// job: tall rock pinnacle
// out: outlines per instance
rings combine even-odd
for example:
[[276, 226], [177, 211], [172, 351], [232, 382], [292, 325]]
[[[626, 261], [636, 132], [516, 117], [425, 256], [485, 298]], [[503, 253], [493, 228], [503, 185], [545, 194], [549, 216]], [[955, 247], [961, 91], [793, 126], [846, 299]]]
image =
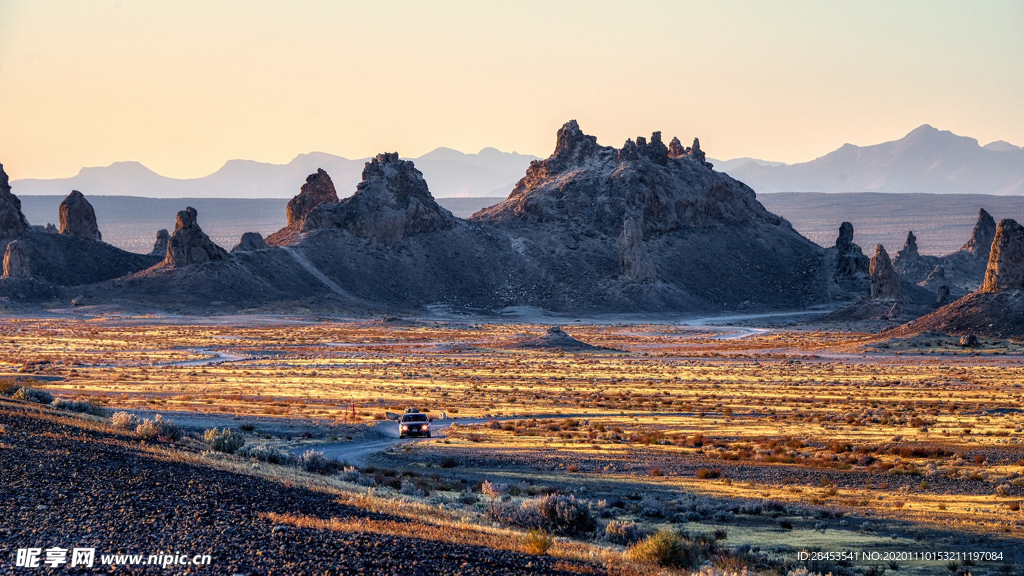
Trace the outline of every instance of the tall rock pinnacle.
[[996, 232], [996, 223], [992, 216], [984, 209], [980, 209], [978, 219], [969, 239], [961, 249], [976, 255], [983, 259], [988, 259], [992, 245]]
[[3, 259], [3, 278], [27, 278], [32, 275], [29, 263], [29, 257], [18, 241], [12, 241], [8, 243]]
[[320, 204], [327, 202], [335, 203], [339, 200], [331, 178], [324, 169], [318, 169], [316, 173], [309, 175], [300, 189], [300, 193], [289, 201], [286, 208], [287, 223], [288, 227], [299, 227], [307, 215]]
[[202, 230], [197, 221], [197, 211], [191, 207], [187, 207], [186, 209], [178, 212], [175, 229], [169, 240], [166, 255], [164, 262], [175, 268], [188, 265], [230, 259], [229, 254], [222, 248], [216, 245]]
[[994, 292], [1024, 289], [1024, 228], [1013, 219], [1005, 219], [1000, 222], [995, 232], [984, 283], [981, 290], [985, 292]]
[[878, 244], [874, 255], [870, 261], [871, 299], [884, 300], [892, 299], [901, 300], [903, 295], [899, 278], [883, 245]]
[[102, 237], [99, 230], [94, 209], [81, 192], [74, 190], [61, 202], [59, 209], [59, 233], [87, 239], [101, 241]]
[[21, 210], [21, 202], [11, 191], [8, 176], [4, 170], [2, 164], [0, 164], [0, 237], [10, 237], [18, 235], [28, 227], [28, 223], [24, 215]]

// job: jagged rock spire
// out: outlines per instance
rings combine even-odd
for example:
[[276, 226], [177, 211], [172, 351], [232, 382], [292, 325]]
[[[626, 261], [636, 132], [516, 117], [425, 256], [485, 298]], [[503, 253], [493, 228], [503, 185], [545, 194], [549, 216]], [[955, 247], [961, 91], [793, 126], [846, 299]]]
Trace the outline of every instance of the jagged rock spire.
[[59, 209], [59, 233], [87, 239], [101, 241], [102, 236], [99, 230], [94, 209], [82, 193], [74, 189], [61, 203]]
[[1014, 220], [1010, 219], [1001, 220], [996, 229], [983, 285], [981, 291], [986, 292], [995, 292], [1024, 289], [1024, 228]]
[[896, 258], [896, 262], [902, 262], [912, 260], [917, 258], [920, 256], [916, 240], [916, 237], [912, 231], [909, 231], [904, 245], [901, 250], [897, 252]]
[[871, 298], [880, 300], [895, 299], [902, 299], [902, 288], [899, 278], [883, 245], [878, 244], [874, 255], [870, 261]]
[[292, 198], [288, 203], [286, 209], [287, 225], [296, 227], [301, 225], [306, 216], [319, 205], [326, 202], [338, 202], [338, 197], [333, 182], [327, 172], [322, 169], [318, 168], [317, 172], [308, 176], [305, 183], [301, 186], [299, 194]]
[[21, 209], [21, 202], [11, 191], [8, 176], [4, 170], [2, 164], [0, 164], [0, 237], [11, 237], [19, 234], [26, 229], [29, 225]]
[[996, 232], [996, 223], [994, 219], [984, 208], [979, 210], [978, 219], [969, 239], [961, 249], [962, 250], [977, 255], [979, 258], [988, 259]]
[[32, 276], [28, 254], [24, 250], [19, 242], [15, 240], [8, 243], [5, 252], [3, 259], [3, 278], [27, 278]]
[[178, 212], [175, 229], [169, 240], [166, 255], [164, 262], [173, 267], [177, 267], [213, 261], [226, 260], [230, 258], [229, 254], [222, 248], [216, 245], [202, 230], [197, 221], [197, 211], [191, 207], [187, 207], [186, 209]]
[[166, 255], [170, 235], [167, 229], [160, 229], [156, 234], [155, 242], [150, 254], [153, 255], [159, 255], [161, 256]]
[[401, 160], [397, 153], [382, 153], [365, 164], [362, 175], [364, 180], [359, 183], [353, 196], [336, 203], [323, 203], [307, 215], [302, 226], [302, 231], [336, 228], [345, 229], [357, 236], [373, 240], [381, 244], [390, 244], [410, 235], [452, 228], [457, 220], [445, 209], [438, 205], [430, 193], [422, 174], [411, 161]]

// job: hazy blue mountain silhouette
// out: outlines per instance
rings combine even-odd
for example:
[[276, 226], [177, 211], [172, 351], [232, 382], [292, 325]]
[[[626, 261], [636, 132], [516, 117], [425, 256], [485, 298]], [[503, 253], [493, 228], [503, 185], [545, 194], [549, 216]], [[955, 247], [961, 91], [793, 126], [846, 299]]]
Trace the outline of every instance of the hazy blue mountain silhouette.
[[778, 166], [769, 166], [749, 162], [728, 171], [730, 175], [744, 182], [758, 192], [879, 192], [902, 193], [978, 193], [1002, 195], [1024, 194], [1024, 149], [1000, 140], [981, 147], [976, 139], [961, 136], [923, 124], [899, 140], [868, 146], [845, 145], [830, 153], [809, 162]]
[[[242, 197], [291, 198], [308, 175], [321, 168], [329, 172], [340, 196], [351, 195], [360, 179], [363, 166], [368, 159], [350, 159], [321, 152], [299, 154], [287, 164], [275, 164], [246, 160], [230, 160], [214, 173], [200, 178], [188, 179], [167, 178], [136, 162], [117, 162], [109, 166], [84, 168], [74, 177], [57, 179], [24, 179], [11, 182], [17, 195], [65, 195], [74, 188], [88, 195], [138, 196], [156, 198], [223, 198]], [[423, 172], [433, 194], [439, 197], [473, 197], [506, 195], [523, 175], [530, 162], [538, 157], [486, 148], [475, 154], [467, 154], [448, 148], [439, 148], [412, 161]]]

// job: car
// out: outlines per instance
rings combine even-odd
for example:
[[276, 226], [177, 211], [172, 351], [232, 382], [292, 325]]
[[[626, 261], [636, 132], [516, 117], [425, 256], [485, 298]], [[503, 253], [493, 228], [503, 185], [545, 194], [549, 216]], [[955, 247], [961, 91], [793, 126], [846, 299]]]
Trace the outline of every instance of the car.
[[402, 415], [399, 421], [399, 437], [404, 438], [408, 436], [420, 436], [431, 437], [430, 424], [430, 420], [427, 415], [419, 412], [411, 412]]

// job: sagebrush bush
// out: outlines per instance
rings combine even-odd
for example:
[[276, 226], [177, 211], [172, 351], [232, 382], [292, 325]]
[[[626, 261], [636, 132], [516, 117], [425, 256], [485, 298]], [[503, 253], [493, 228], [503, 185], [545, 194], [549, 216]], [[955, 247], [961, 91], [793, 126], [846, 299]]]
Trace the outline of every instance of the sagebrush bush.
[[341, 464], [338, 461], [326, 458], [323, 452], [309, 449], [297, 458], [296, 462], [300, 468], [310, 473], [323, 474], [329, 474], [336, 470], [341, 468]]
[[94, 399], [86, 400], [77, 399], [73, 400], [56, 399], [53, 403], [53, 407], [70, 412], [90, 414], [96, 416], [105, 417], [108, 412], [99, 402]]
[[111, 425], [115, 428], [126, 430], [135, 430], [140, 423], [140, 419], [133, 413], [122, 411], [114, 413], [111, 417]]
[[17, 392], [20, 387], [14, 380], [10, 379], [4, 379], [0, 381], [0, 395], [10, 396]]
[[646, 536], [645, 531], [638, 527], [635, 521], [619, 520], [613, 520], [605, 526], [605, 539], [612, 543], [624, 545], [629, 545], [634, 543]]
[[399, 492], [399, 494], [416, 497], [425, 497], [426, 493], [418, 487], [414, 483], [407, 480], [402, 480]]
[[492, 519], [508, 525], [533, 529], [542, 529], [556, 534], [568, 536], [578, 536], [593, 532], [596, 526], [596, 521], [586, 501], [560, 494], [552, 494], [532, 500], [526, 500], [518, 503], [496, 499], [492, 500], [488, 508], [488, 514]]
[[34, 388], [21, 387], [14, 392], [12, 397], [17, 400], [19, 400], [41, 404], [50, 404], [54, 401], [54, 397], [50, 393], [43, 390], [33, 389]]
[[538, 510], [550, 526], [553, 532], [569, 536], [575, 536], [594, 531], [596, 522], [587, 502], [576, 497], [557, 494], [552, 494], [536, 499], [536, 505]]
[[546, 554], [553, 544], [553, 539], [551, 535], [542, 530], [535, 529], [530, 531], [523, 537], [521, 549], [524, 553], [538, 555], [542, 555]]
[[293, 455], [283, 450], [271, 446], [263, 445], [244, 445], [234, 453], [238, 456], [254, 459], [272, 464], [285, 465], [292, 463], [295, 459]]
[[158, 414], [151, 420], [142, 420], [140, 424], [136, 427], [136, 434], [145, 439], [165, 441], [176, 441], [180, 439], [182, 435], [181, 428], [171, 421], [164, 420], [162, 416]]
[[693, 568], [698, 565], [703, 556], [697, 547], [675, 531], [664, 528], [628, 547], [625, 553], [628, 559], [637, 562], [684, 569]]
[[233, 430], [226, 428], [220, 429], [215, 428], [205, 430], [204, 435], [204, 440], [211, 450], [229, 454], [233, 454], [245, 445], [245, 438], [239, 433]]

